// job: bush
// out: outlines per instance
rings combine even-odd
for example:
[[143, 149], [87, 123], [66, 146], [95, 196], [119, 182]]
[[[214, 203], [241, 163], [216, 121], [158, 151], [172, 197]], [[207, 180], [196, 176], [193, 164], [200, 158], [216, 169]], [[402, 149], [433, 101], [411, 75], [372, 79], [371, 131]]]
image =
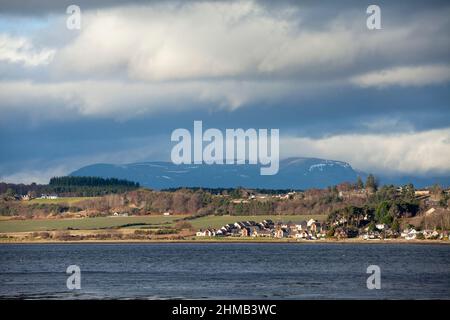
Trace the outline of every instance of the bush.
[[176, 223], [175, 228], [179, 230], [186, 229], [192, 230], [193, 228], [192, 224], [186, 221], [180, 221]]
[[139, 230], [135, 230], [134, 233], [136, 235], [150, 235], [154, 233], [152, 230], [145, 230], [137, 229]]
[[420, 240], [424, 240], [425, 238], [423, 234], [421, 233], [420, 233], [416, 235], [416, 239]]
[[49, 232], [33, 232], [32, 236], [35, 238], [47, 239], [51, 238], [51, 236]]
[[326, 237], [330, 238], [333, 237], [334, 237], [335, 232], [335, 228], [333, 227], [329, 229], [326, 233]]
[[64, 231], [57, 231], [54, 237], [56, 240], [67, 241], [72, 239], [72, 235], [71, 237], [70, 232]]
[[156, 234], [159, 235], [172, 234], [177, 233], [177, 230], [173, 229], [160, 229], [156, 231]]

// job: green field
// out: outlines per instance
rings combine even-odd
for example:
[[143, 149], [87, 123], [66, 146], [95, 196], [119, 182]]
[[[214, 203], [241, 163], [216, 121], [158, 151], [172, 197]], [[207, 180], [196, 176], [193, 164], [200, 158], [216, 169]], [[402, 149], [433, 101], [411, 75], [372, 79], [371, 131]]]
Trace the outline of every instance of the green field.
[[[148, 227], [173, 226], [177, 220], [187, 216], [167, 216], [156, 215], [152, 216], [111, 217], [78, 218], [74, 219], [37, 219], [15, 220], [0, 220], [0, 233], [15, 232], [40, 231], [67, 230], [68, 228], [75, 229], [84, 230], [103, 229], [119, 227], [124, 227], [135, 224], [134, 228]], [[232, 216], [227, 215], [223, 216], [207, 216], [187, 221], [196, 229], [213, 228], [218, 228], [226, 224], [238, 221], [246, 221], [251, 220], [259, 222], [265, 219], [270, 219], [275, 222], [279, 221], [286, 222], [297, 222], [313, 218], [320, 221], [325, 219], [327, 215], [269, 215], [247, 216]]]
[[7, 220], [0, 221], [0, 233], [11, 232], [40, 231], [63, 230], [68, 228], [85, 230], [92, 229], [110, 228], [123, 226], [129, 224], [144, 224], [155, 225], [155, 226], [172, 223], [176, 219], [181, 217], [179, 216], [162, 216], [145, 216], [141, 217], [137, 216], [129, 217], [102, 217], [88, 218], [66, 219], [37, 219], [15, 220]]
[[206, 228], [210, 227], [213, 228], [218, 228], [224, 225], [229, 223], [233, 223], [239, 221], [248, 221], [252, 220], [258, 222], [260, 222], [265, 219], [270, 219], [275, 222], [279, 221], [286, 222], [299, 222], [303, 220], [308, 220], [312, 218], [319, 221], [322, 221], [326, 219], [326, 215], [268, 215], [246, 216], [233, 216], [225, 215], [223, 216], [208, 216], [192, 220], [189, 221], [195, 229]]
[[100, 197], [60, 197], [62, 198], [52, 199], [38, 199], [40, 198], [33, 199], [29, 201], [23, 201], [24, 204], [63, 204], [61, 203], [69, 204], [73, 204], [80, 201], [85, 200], [91, 200], [99, 198]]

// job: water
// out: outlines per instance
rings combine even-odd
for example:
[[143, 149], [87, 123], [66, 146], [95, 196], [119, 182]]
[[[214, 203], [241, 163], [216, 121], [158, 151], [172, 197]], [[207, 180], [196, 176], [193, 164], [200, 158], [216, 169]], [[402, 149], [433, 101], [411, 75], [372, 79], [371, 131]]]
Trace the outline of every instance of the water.
[[[450, 299], [450, 245], [382, 244], [35, 244], [30, 245], [0, 245], [0, 298], [54, 299], [169, 299], [174, 298], [187, 299], [379, 299]], [[69, 291], [66, 286], [66, 267], [74, 264], [81, 268], [81, 290]], [[367, 266], [374, 264], [381, 267], [381, 290], [367, 290]]]

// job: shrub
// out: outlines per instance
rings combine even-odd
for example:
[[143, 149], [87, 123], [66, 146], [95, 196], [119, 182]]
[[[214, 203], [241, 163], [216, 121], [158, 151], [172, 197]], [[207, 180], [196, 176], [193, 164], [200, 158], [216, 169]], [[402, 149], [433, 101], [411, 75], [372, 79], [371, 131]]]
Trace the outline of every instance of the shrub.
[[192, 224], [186, 221], [180, 221], [176, 223], [175, 228], [179, 230], [186, 229], [192, 230], [193, 228]]
[[424, 235], [421, 233], [420, 233], [416, 235], [416, 239], [423, 240], [425, 239]]
[[143, 230], [139, 229], [134, 231], [134, 235], [150, 235], [154, 233], [152, 230]]
[[156, 231], [156, 234], [158, 235], [173, 234], [178, 232], [174, 229], [160, 229]]

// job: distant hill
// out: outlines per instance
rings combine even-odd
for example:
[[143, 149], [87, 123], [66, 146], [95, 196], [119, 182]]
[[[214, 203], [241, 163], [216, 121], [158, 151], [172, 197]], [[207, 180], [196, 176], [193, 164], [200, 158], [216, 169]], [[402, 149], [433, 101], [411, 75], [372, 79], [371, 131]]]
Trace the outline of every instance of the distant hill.
[[[94, 164], [83, 167], [71, 173], [70, 176], [96, 176], [106, 178], [124, 179], [137, 182], [142, 186], [157, 189], [163, 189], [183, 187], [224, 188], [242, 187], [266, 189], [297, 189], [324, 188], [344, 182], [354, 182], [360, 175], [364, 180], [368, 174], [353, 169], [351, 165], [346, 162], [313, 158], [296, 157], [281, 160], [278, 174], [271, 176], [260, 176], [260, 165], [193, 165], [176, 165], [170, 162], [146, 162], [116, 165], [112, 164]], [[401, 177], [377, 176], [382, 184], [403, 185], [410, 182], [414, 183], [417, 187], [432, 186], [435, 182], [446, 186], [450, 185], [450, 177], [428, 178], [407, 176]]]
[[321, 188], [347, 181], [352, 182], [356, 180], [357, 174], [348, 163], [314, 158], [290, 158], [280, 161], [280, 168], [278, 174], [273, 176], [261, 176], [258, 165], [176, 165], [170, 162], [146, 162], [121, 165], [107, 164], [95, 164], [83, 167], [71, 173], [72, 176], [97, 176], [107, 178], [125, 179], [138, 182], [143, 186], [160, 189], [183, 187], [227, 188], [240, 186], [251, 188], [284, 189], [296, 189]]

